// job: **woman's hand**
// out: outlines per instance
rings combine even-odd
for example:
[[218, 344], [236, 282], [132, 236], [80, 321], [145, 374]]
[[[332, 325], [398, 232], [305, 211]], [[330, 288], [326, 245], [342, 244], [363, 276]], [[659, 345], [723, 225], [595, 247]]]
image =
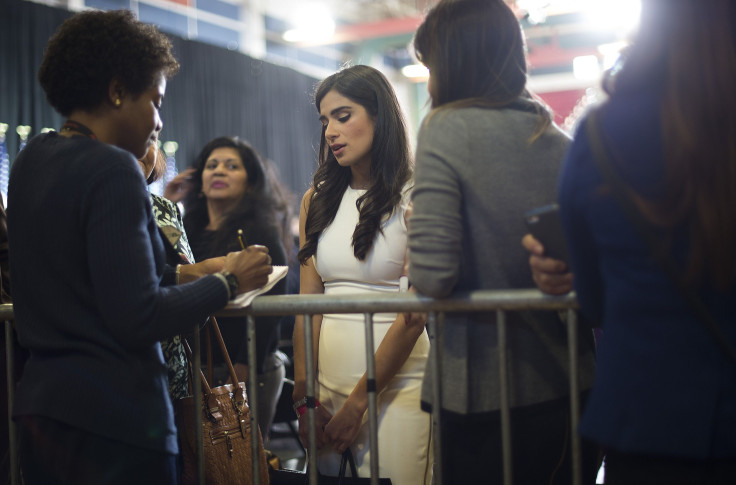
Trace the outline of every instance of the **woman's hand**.
[[216, 273], [223, 270], [225, 261], [225, 256], [212, 258], [193, 264], [184, 264], [179, 267], [179, 284], [182, 284], [194, 281], [204, 276]]
[[[404, 324], [409, 327], [418, 326], [425, 327], [427, 320], [427, 313], [421, 312], [422, 313], [414, 312], [405, 312], [399, 315], [404, 320]], [[412, 286], [413, 287], [409, 287], [408, 292], [417, 293], [416, 289]]]
[[265, 246], [253, 245], [241, 251], [229, 253], [226, 257], [223, 269], [235, 275], [238, 279], [239, 286], [238, 291], [239, 294], [259, 288], [266, 284], [268, 280], [268, 275], [272, 272], [271, 259]]
[[573, 274], [569, 272], [566, 264], [562, 261], [554, 259], [544, 256], [544, 246], [529, 233], [522, 238], [522, 244], [526, 250], [530, 253], [529, 263], [534, 281], [540, 290], [546, 293], [554, 295], [563, 295], [573, 290]]
[[357, 403], [349, 398], [341, 408], [327, 424], [324, 431], [327, 443], [334, 448], [337, 453], [341, 454], [354, 442], [361, 428], [366, 406], [361, 405]]
[[[325, 433], [325, 428], [328, 422], [332, 419], [332, 416], [322, 405], [315, 408], [317, 448], [321, 448], [327, 445], [328, 443]], [[308, 421], [307, 412], [298, 418], [299, 436], [305, 448], [308, 448]]]
[[177, 203], [184, 199], [192, 189], [192, 185], [191, 178], [197, 170], [194, 168], [189, 168], [182, 171], [168, 183], [164, 190], [164, 197], [173, 202]]

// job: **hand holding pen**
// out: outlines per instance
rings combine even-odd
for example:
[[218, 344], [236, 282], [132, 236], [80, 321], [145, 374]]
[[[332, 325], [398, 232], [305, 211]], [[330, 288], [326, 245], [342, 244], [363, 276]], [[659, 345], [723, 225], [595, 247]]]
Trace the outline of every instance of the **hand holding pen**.
[[[248, 248], [246, 245], [246, 240], [242, 229], [238, 229], [237, 233], [237, 237], [241, 248], [243, 250], [247, 250]], [[257, 245], [253, 245], [252, 248], [261, 248], [264, 246]], [[271, 264], [271, 259], [269, 255], [268, 259], [268, 263]]]
[[243, 293], [263, 286], [268, 280], [268, 276], [272, 271], [271, 258], [266, 247], [258, 245], [252, 245], [247, 247], [244, 238], [243, 231], [239, 230], [237, 235], [239, 243], [244, 250], [230, 253], [225, 258], [224, 270], [235, 275], [238, 281], [238, 294]]

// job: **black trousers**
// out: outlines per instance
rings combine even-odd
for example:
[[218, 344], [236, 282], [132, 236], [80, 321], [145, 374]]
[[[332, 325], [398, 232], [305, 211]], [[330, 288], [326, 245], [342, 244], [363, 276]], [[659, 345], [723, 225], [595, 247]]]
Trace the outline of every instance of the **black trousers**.
[[605, 483], [609, 485], [648, 485], [660, 483], [671, 485], [731, 485], [736, 483], [736, 457], [718, 460], [690, 460], [678, 457], [667, 457], [625, 453], [610, 450], [606, 452]]
[[24, 485], [126, 485], [150, 483], [160, 485], [177, 485], [176, 455], [152, 451], [102, 437], [45, 417], [37, 416], [26, 416], [18, 420], [19, 434], [19, 458]]
[[[511, 409], [512, 472], [514, 485], [570, 485], [572, 481], [569, 398], [564, 398], [538, 404]], [[478, 415], [461, 415], [443, 411], [441, 430], [442, 434], [443, 484], [503, 484], [503, 466], [500, 411]], [[583, 440], [582, 447], [582, 462], [583, 484], [595, 484], [599, 462], [599, 451], [595, 444]]]

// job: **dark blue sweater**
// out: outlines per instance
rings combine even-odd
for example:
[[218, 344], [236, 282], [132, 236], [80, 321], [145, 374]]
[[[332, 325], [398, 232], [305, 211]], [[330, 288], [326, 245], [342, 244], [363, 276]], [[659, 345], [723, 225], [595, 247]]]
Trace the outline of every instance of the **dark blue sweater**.
[[217, 277], [210, 276], [186, 285], [165, 287], [165, 255], [141, 172], [131, 153], [85, 137], [64, 138], [53, 132], [33, 138], [13, 164], [9, 185], [8, 220], [16, 325], [20, 342], [31, 354], [16, 394], [13, 416], [42, 415], [118, 441], [158, 451], [177, 452], [176, 435], [171, 404], [168, 396], [165, 367], [159, 342], [164, 337], [187, 332], [227, 303], [227, 289]]

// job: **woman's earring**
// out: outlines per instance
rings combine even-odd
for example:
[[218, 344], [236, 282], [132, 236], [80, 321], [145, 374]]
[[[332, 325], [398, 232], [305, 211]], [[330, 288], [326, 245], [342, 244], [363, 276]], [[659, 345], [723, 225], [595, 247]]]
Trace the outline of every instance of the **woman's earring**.
[[118, 97], [113, 104], [116, 104], [114, 105], [119, 107], [121, 105], [121, 101]]

